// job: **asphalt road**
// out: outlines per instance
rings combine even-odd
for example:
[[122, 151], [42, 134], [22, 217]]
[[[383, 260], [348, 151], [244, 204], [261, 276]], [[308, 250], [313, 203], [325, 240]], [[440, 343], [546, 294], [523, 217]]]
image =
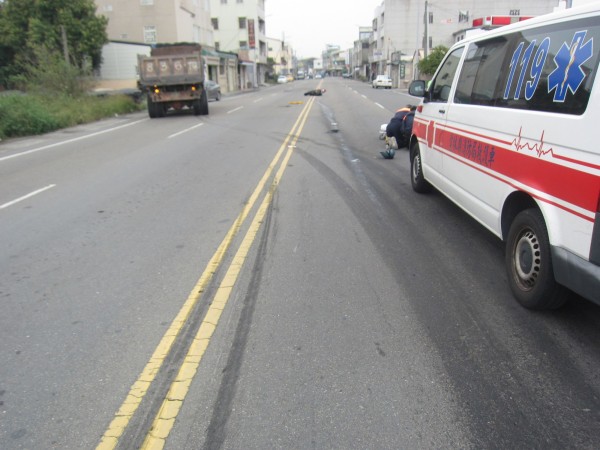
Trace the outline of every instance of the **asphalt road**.
[[[152, 121], [142, 112], [41, 136], [0, 143], [0, 449], [135, 449], [140, 448], [207, 449], [600, 448], [600, 308], [576, 297], [559, 311], [538, 313], [522, 309], [512, 297], [506, 282], [501, 243], [440, 194], [419, 195], [411, 191], [407, 150], [398, 151], [394, 160], [382, 159], [378, 131], [398, 107], [414, 101], [397, 90], [375, 90], [357, 81], [325, 78], [279, 85], [209, 103], [210, 115], [197, 117], [183, 111]], [[303, 93], [318, 86], [327, 89], [322, 97], [306, 97]]]

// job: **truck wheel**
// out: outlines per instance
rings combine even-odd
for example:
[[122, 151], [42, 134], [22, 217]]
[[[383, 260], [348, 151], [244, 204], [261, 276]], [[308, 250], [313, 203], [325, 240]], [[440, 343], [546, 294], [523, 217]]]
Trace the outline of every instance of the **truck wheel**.
[[201, 102], [200, 109], [200, 115], [209, 115], [208, 99], [207, 95], [206, 90], [203, 90], [202, 95], [200, 101]]
[[158, 113], [157, 103], [153, 102], [149, 96], [147, 99], [147, 105], [148, 113], [150, 118], [155, 118], [159, 117], [159, 111]]
[[532, 208], [518, 214], [511, 225], [507, 239], [505, 259], [509, 285], [518, 302], [526, 308], [535, 310], [554, 309], [563, 305], [568, 297], [569, 291], [557, 283], [554, 278], [549, 239], [547, 229], [542, 214], [538, 209]]
[[415, 141], [411, 146], [410, 150], [411, 166], [411, 184], [414, 191], [420, 193], [426, 193], [431, 190], [431, 186], [425, 179], [423, 175], [421, 157], [418, 142]]
[[165, 117], [167, 113], [168, 107], [169, 109], [168, 104], [162, 103], [156, 103], [158, 113], [158, 117]]

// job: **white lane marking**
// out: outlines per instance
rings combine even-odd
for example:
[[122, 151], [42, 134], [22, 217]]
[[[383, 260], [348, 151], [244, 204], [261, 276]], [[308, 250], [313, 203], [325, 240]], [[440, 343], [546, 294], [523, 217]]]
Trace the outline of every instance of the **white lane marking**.
[[385, 109], [385, 107], [378, 103], [376, 103], [374, 104], [382, 109]]
[[238, 107], [234, 109], [227, 112], [227, 114], [231, 114], [231, 113], [235, 112], [244, 108], [245, 107], [242, 106]]
[[0, 205], [0, 209], [2, 209], [6, 208], [26, 199], [34, 196], [43, 192], [56, 186], [55, 184], [52, 184], [45, 187], [32, 192], [21, 197], [11, 201], [2, 205]]
[[137, 121], [115, 127], [93, 133], [75, 138], [36, 148], [4, 157], [0, 157], [0, 162], [6, 160], [26, 155], [55, 147], [62, 145], [71, 143], [75, 142], [106, 133], [118, 130], [119, 129], [131, 126], [149, 119], [143, 119]]
[[185, 129], [181, 131], [168, 136], [168, 139], [170, 139], [177, 136], [192, 130], [203, 125], [204, 125], [204, 123], [200, 123], [198, 124], [193, 126], [189, 128]]

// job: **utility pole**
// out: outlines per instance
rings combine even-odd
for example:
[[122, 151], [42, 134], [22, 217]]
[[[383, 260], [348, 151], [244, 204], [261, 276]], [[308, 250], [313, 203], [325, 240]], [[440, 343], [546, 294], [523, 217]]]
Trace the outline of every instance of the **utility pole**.
[[417, 3], [416, 29], [415, 44], [415, 51], [413, 57], [413, 79], [416, 80], [419, 78], [418, 64], [420, 59], [419, 50], [420, 52], [420, 46], [419, 42], [420, 38], [420, 28], [419, 30], [420, 24], [418, 18], [420, 11], [420, 5], [421, 4]]
[[424, 25], [425, 29], [425, 33], [424, 54], [424, 58], [428, 58], [428, 45], [429, 41], [428, 30], [429, 16], [428, 5], [428, 1], [426, 0], [425, 3], [425, 21]]
[[61, 31], [62, 41], [64, 58], [67, 65], [68, 64], [70, 63], [69, 56], [68, 48], [68, 44], [66, 32], [64, 25], [61, 25]]

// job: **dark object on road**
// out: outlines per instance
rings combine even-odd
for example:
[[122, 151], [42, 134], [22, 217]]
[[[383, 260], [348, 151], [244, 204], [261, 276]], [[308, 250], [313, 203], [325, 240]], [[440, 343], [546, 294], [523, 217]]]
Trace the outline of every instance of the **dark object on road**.
[[323, 89], [314, 89], [316, 90], [311, 90], [303, 94], [306, 96], [320, 96], [327, 90]]
[[387, 147], [385, 151], [381, 151], [380, 153], [384, 159], [393, 159], [395, 155], [395, 149], [391, 148], [393, 147]]

